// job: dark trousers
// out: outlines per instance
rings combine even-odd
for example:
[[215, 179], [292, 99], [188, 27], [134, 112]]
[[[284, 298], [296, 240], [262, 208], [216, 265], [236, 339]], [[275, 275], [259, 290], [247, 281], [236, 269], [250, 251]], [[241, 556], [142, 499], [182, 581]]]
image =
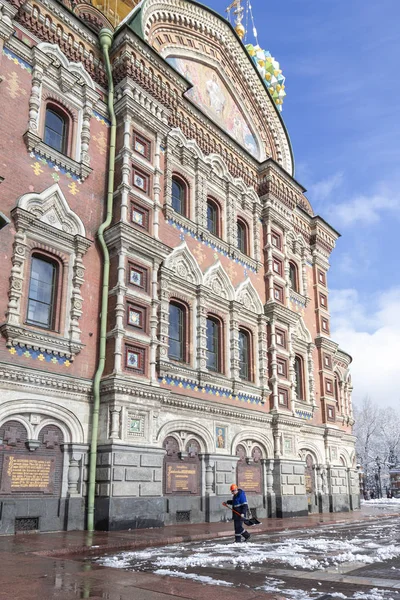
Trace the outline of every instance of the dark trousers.
[[246, 535], [247, 533], [243, 527], [242, 519], [239, 517], [234, 516], [234, 521], [235, 539], [236, 543], [241, 541], [241, 536], [245, 537], [246, 539]]
[[241, 517], [234, 517], [234, 525], [235, 535], [239, 535], [240, 536], [244, 531], [244, 530]]

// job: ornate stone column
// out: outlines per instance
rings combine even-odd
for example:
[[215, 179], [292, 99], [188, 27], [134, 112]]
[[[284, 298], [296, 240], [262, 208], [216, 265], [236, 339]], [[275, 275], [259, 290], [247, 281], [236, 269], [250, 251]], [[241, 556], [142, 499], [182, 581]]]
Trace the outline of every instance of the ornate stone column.
[[161, 208], [160, 196], [161, 194], [161, 187], [160, 178], [162, 173], [160, 167], [161, 145], [161, 137], [159, 133], [157, 133], [156, 136], [155, 146], [154, 163], [155, 168], [153, 182], [154, 203], [153, 220], [153, 234], [156, 239], [159, 239], [159, 216]]
[[313, 353], [315, 346], [312, 342], [308, 346], [307, 358], [308, 372], [308, 378], [309, 398], [311, 402], [312, 406], [316, 407], [315, 392], [314, 367]]
[[289, 373], [291, 404], [291, 409], [294, 415], [295, 413], [295, 403], [297, 399], [296, 390], [296, 375], [294, 366], [295, 360], [295, 353], [293, 347], [293, 327], [289, 324], [288, 331], [288, 340], [289, 362]]
[[9, 300], [7, 312], [6, 314], [8, 323], [18, 325], [20, 324], [21, 314], [21, 308], [20, 303], [22, 295], [24, 275], [26, 257], [27, 253], [27, 247], [25, 229], [18, 227], [18, 217], [16, 220], [16, 228], [17, 230], [14, 237], [14, 249], [12, 257], [12, 265], [10, 279]]
[[231, 371], [231, 379], [235, 381], [240, 381], [239, 338], [239, 326], [238, 319], [240, 307], [236, 302], [232, 302], [231, 318], [230, 341]]
[[199, 291], [197, 305], [197, 368], [201, 371], [206, 371], [207, 365], [207, 336], [206, 338], [207, 318], [206, 291], [204, 287], [199, 285]]
[[267, 252], [267, 258], [266, 262], [267, 272], [267, 283], [266, 296], [268, 301], [274, 300], [273, 281], [273, 264], [272, 243], [271, 222], [269, 217], [266, 222], [267, 236], [267, 242], [266, 246]]
[[283, 232], [283, 237], [282, 241], [284, 258], [284, 268], [285, 290], [285, 297], [286, 303], [285, 301], [286, 306], [289, 306], [290, 296], [290, 269], [288, 256], [287, 241], [287, 234], [285, 230]]
[[132, 176], [131, 169], [132, 171], [132, 162], [130, 157], [132, 149], [132, 136], [131, 129], [132, 131], [131, 117], [125, 114], [123, 126], [124, 126], [122, 160], [121, 173], [122, 177], [121, 186], [121, 221], [126, 222], [130, 222], [129, 205], [129, 195]]
[[158, 385], [156, 367], [157, 349], [159, 344], [157, 335], [158, 319], [158, 310], [160, 303], [158, 297], [158, 280], [159, 264], [154, 263], [152, 272], [151, 293], [152, 298], [151, 303], [150, 328], [150, 380], [153, 385]]
[[271, 380], [272, 386], [273, 408], [277, 412], [279, 408], [278, 395], [278, 383], [277, 364], [276, 341], [275, 322], [271, 321], [271, 344], [270, 348], [271, 358], [271, 367], [272, 373]]
[[[13, 20], [18, 9], [7, 2], [7, 3], [1, 0], [0, 3], [0, 66], [3, 58], [2, 55], [4, 44], [14, 33]], [[1, 84], [1, 77], [0, 82]]]
[[197, 158], [195, 161], [196, 166], [195, 173], [195, 210], [194, 221], [197, 221], [197, 225], [202, 228], [207, 229], [207, 181], [210, 177], [210, 173], [207, 170], [206, 166]]
[[258, 327], [258, 369], [259, 375], [258, 382], [256, 378], [256, 385], [259, 385], [262, 391], [263, 397], [267, 395], [268, 391], [268, 358], [267, 335], [267, 318], [263, 315], [259, 315], [257, 319]]
[[85, 268], [83, 264], [83, 258], [91, 244], [91, 242], [85, 238], [77, 235], [75, 238], [75, 255], [73, 273], [71, 298], [70, 327], [70, 337], [71, 341], [76, 341], [80, 342], [81, 330], [80, 331], [79, 320], [82, 315], [83, 299], [80, 291], [81, 287], [84, 282], [84, 278]]
[[215, 462], [208, 459], [205, 462], [205, 491], [206, 495], [210, 496], [211, 495], [215, 495]]
[[168, 354], [169, 338], [168, 340], [169, 330], [169, 282], [173, 276], [173, 272], [163, 266], [159, 269], [160, 275], [160, 304], [159, 321], [158, 325], [159, 329], [159, 359], [166, 363], [169, 359]]
[[116, 373], [121, 373], [123, 366], [123, 343], [125, 328], [125, 301], [127, 289], [126, 282], [126, 248], [122, 245], [118, 254], [118, 277], [116, 289], [117, 294], [115, 312], [116, 319], [115, 324], [116, 335], [115, 338], [114, 363], [114, 369]]
[[68, 494], [70, 497], [76, 496], [80, 496], [80, 486], [81, 466], [82, 454], [73, 451], [71, 455], [69, 464], [67, 477], [68, 485]]
[[121, 439], [121, 417], [122, 411], [121, 407], [114, 406], [110, 408], [110, 438], [114, 440], [115, 439]]

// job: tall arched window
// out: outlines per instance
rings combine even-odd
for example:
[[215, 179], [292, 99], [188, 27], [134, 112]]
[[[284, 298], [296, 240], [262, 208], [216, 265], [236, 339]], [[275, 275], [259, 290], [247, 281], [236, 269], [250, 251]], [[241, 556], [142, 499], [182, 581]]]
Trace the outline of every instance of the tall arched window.
[[299, 355], [295, 357], [294, 365], [296, 380], [296, 394], [297, 400], [303, 401], [305, 400], [304, 387], [304, 383], [303, 360]]
[[245, 254], [249, 254], [248, 250], [249, 246], [248, 241], [248, 228], [246, 223], [239, 218], [237, 221], [237, 246], [240, 251]]
[[179, 178], [174, 176], [172, 179], [172, 206], [175, 211], [179, 214], [186, 216], [187, 210], [187, 187], [185, 183]]
[[168, 354], [171, 359], [184, 362], [187, 361], [187, 309], [183, 304], [175, 302], [171, 302], [169, 308], [169, 349]]
[[220, 236], [220, 213], [218, 204], [212, 199], [208, 197], [207, 202], [207, 228], [210, 233], [217, 236]]
[[290, 261], [289, 266], [289, 275], [291, 288], [296, 292], [299, 292], [298, 274], [298, 270], [297, 266], [294, 262]]
[[239, 329], [239, 370], [240, 378], [247, 381], [251, 381], [251, 334], [247, 331], [243, 329]]
[[222, 341], [221, 324], [219, 319], [211, 316], [207, 318], [206, 336], [207, 340], [207, 369], [211, 371], [218, 372], [222, 372], [222, 346], [221, 348]]
[[27, 323], [49, 329], [54, 327], [55, 306], [57, 277], [57, 263], [41, 255], [32, 255], [28, 297], [27, 316]]
[[67, 140], [68, 126], [67, 117], [58, 109], [52, 105], [46, 107], [44, 135], [44, 143], [61, 153], [67, 153]]

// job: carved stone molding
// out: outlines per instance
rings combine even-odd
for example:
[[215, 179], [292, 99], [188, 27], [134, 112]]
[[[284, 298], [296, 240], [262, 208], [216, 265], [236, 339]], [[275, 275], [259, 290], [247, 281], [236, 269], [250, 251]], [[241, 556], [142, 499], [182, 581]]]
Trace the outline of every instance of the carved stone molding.
[[[38, 349], [71, 359], [83, 348], [80, 336], [79, 320], [82, 314], [83, 300], [80, 292], [84, 279], [83, 257], [92, 243], [85, 236], [85, 229], [81, 220], [70, 208], [58, 184], [55, 184], [40, 194], [31, 193], [23, 195], [18, 201], [17, 207], [11, 212], [16, 228], [12, 259], [9, 294], [9, 300], [5, 323], [0, 328], [7, 341], [7, 347], [16, 346]], [[25, 324], [21, 304], [27, 279], [27, 263], [31, 249], [43, 247], [43, 242], [49, 252], [61, 257], [67, 272], [67, 289], [63, 292], [70, 301], [65, 304], [69, 306], [68, 315], [62, 315], [61, 322], [65, 322], [64, 330], [58, 333], [36, 328]]]
[[[32, 49], [32, 84], [29, 102], [29, 114], [28, 129], [24, 137], [28, 150], [32, 151], [75, 174], [83, 180], [91, 173], [90, 162], [88, 151], [90, 139], [90, 125], [93, 109], [100, 97], [90, 76], [80, 62], [75, 63], [68, 60], [57, 44], [42, 43]], [[62, 100], [60, 104], [65, 106], [68, 112], [73, 115], [73, 130], [69, 134], [69, 155], [61, 153], [46, 145], [41, 138], [41, 133], [44, 125], [39, 123], [40, 108], [48, 96], [53, 94], [55, 89]], [[70, 107], [73, 107], [72, 114]]]

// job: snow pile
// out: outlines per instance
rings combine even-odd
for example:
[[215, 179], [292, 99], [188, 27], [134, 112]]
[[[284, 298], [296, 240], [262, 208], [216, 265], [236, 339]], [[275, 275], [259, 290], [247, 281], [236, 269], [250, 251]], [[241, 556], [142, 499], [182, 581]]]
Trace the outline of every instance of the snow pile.
[[159, 569], [153, 572], [156, 574], [173, 577], [177, 577], [196, 581], [207, 584], [227, 586], [233, 586], [233, 582], [228, 582], [221, 580], [217, 580], [207, 576], [199, 576], [201, 575], [182, 573], [177, 571], [173, 571], [166, 569]]
[[377, 504], [382, 505], [393, 506], [400, 505], [400, 498], [379, 498], [381, 499], [362, 500], [361, 503], [365, 506]]

